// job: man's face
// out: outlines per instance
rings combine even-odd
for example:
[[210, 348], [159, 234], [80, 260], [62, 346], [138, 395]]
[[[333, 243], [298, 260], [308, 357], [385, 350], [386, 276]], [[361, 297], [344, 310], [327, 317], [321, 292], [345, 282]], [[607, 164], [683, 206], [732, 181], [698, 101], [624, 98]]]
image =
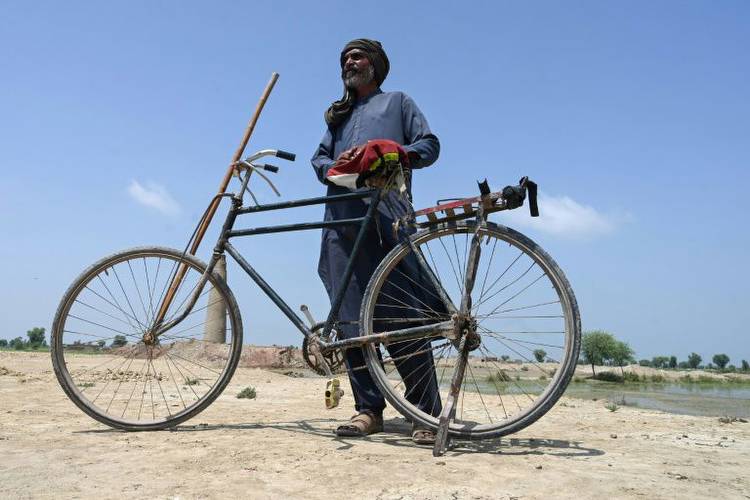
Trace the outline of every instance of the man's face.
[[374, 79], [374, 69], [365, 52], [359, 49], [352, 49], [345, 54], [344, 59], [344, 64], [342, 70], [342, 76], [346, 88], [355, 89], [368, 84]]

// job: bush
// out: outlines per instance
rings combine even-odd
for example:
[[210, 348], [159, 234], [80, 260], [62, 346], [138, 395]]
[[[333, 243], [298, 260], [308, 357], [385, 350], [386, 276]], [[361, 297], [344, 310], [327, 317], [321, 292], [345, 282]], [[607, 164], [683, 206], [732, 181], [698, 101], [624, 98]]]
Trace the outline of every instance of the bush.
[[750, 371], [750, 365], [747, 360], [745, 360], [743, 359], [741, 363], [741, 371], [746, 372]]
[[127, 343], [127, 338], [123, 335], [115, 335], [111, 344], [111, 347], [115, 348], [125, 346]]
[[255, 399], [256, 397], [256, 391], [254, 387], [246, 387], [239, 393], [238, 393], [236, 397], [242, 399], [242, 398], [249, 399]]
[[4, 348], [8, 346], [8, 341], [5, 339], [0, 339], [0, 348]]
[[521, 369], [521, 371], [527, 371], [529, 370], [528, 366], [522, 366]]
[[612, 402], [607, 402], [605, 405], [605, 409], [606, 407], [609, 411], [614, 412], [618, 410], [620, 408], [619, 407], [616, 403]]
[[645, 367], [651, 367], [652, 365], [650, 360], [644, 359], [642, 359], [638, 361], [638, 363], [639, 365]]
[[597, 374], [593, 377], [593, 379], [608, 382], [623, 383], [625, 378], [613, 372], [605, 371]]
[[505, 370], [501, 369], [495, 374], [490, 373], [487, 377], [487, 382], [491, 383], [500, 382], [506, 382], [511, 381], [511, 378]]
[[639, 382], [640, 380], [639, 375], [633, 372], [625, 372], [622, 377], [624, 382]]
[[651, 376], [650, 380], [654, 383], [664, 383], [666, 379], [665, 378], [663, 375], [659, 374], [655, 374]]

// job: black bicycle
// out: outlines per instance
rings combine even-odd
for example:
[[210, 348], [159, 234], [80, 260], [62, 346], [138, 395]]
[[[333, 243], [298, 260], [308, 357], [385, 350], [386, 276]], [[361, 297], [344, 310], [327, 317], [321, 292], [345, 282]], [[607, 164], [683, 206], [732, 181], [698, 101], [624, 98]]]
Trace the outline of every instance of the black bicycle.
[[[232, 202], [208, 265], [186, 251], [157, 247], [132, 248], [103, 258], [84, 271], [67, 290], [56, 313], [52, 331], [52, 358], [56, 376], [69, 398], [89, 416], [112, 427], [129, 430], [155, 430], [174, 426], [198, 414], [217, 398], [228, 383], [242, 357], [243, 331], [240, 309], [218, 266], [229, 254], [304, 336], [304, 357], [316, 370], [329, 375], [340, 367], [343, 348], [363, 348], [366, 366], [353, 369], [368, 369], [388, 401], [409, 420], [439, 431], [436, 453], [442, 451], [449, 436], [466, 439], [492, 438], [515, 432], [539, 419], [560, 398], [574, 371], [580, 346], [580, 319], [575, 296], [565, 276], [553, 259], [528, 237], [505, 226], [488, 221], [489, 214], [518, 207], [528, 201], [533, 212], [536, 208], [536, 185], [527, 179], [494, 194], [482, 183], [479, 196], [453, 200], [397, 218], [392, 227], [377, 229], [398, 235], [400, 243], [384, 257], [368, 284], [358, 320], [359, 336], [339, 339], [341, 290], [324, 322], [304, 321], [270, 286], [230, 242], [236, 237], [343, 226], [359, 228], [344, 280], [349, 281], [366, 232], [375, 224], [374, 212], [394, 194], [402, 193], [403, 173], [399, 164], [390, 164], [382, 187], [274, 204], [242, 204], [252, 174], [277, 171], [277, 167], [256, 163], [264, 155], [294, 160], [294, 154], [266, 149], [239, 163], [240, 190], [216, 196]], [[233, 226], [240, 215], [361, 199], [369, 205], [363, 218], [237, 229]], [[440, 390], [440, 409], [427, 412], [412, 390], [419, 382], [402, 368], [414, 356], [431, 364]], [[338, 380], [331, 380], [326, 394], [328, 407], [338, 403]]]

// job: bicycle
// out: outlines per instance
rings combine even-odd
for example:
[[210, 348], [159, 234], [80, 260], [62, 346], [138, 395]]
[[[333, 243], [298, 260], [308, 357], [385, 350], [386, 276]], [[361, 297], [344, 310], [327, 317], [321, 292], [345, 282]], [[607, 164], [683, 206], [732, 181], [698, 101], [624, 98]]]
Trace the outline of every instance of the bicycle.
[[[240, 308], [216, 265], [227, 254], [240, 266], [303, 335], [305, 357], [311, 367], [330, 376], [340, 366], [342, 349], [362, 348], [367, 368], [389, 403], [412, 422], [437, 430], [436, 456], [444, 452], [449, 438], [472, 439], [494, 438], [519, 431], [545, 414], [561, 396], [574, 372], [580, 345], [580, 318], [573, 290], [559, 267], [545, 251], [523, 234], [487, 219], [490, 213], [517, 208], [528, 198], [533, 213], [536, 209], [536, 185], [527, 179], [493, 194], [483, 182], [479, 196], [442, 202], [394, 221], [392, 229], [401, 242], [383, 258], [367, 286], [359, 318], [344, 320], [337, 317], [344, 290], [335, 297], [325, 322], [314, 322], [307, 311], [308, 325], [276, 292], [229, 241], [237, 237], [344, 226], [359, 227], [343, 280], [349, 281], [366, 232], [375, 224], [373, 215], [388, 193], [402, 191], [404, 173], [398, 164], [390, 166], [384, 187], [270, 204], [243, 204], [251, 175], [256, 172], [276, 190], [264, 172], [275, 172], [278, 167], [256, 163], [269, 155], [293, 161], [295, 155], [277, 150], [263, 150], [237, 164], [240, 190], [215, 196], [215, 200], [231, 199], [231, 206], [208, 264], [184, 251], [158, 247], [140, 247], [108, 255], [85, 270], [65, 292], [53, 322], [51, 348], [55, 374], [67, 396], [86, 414], [111, 427], [127, 430], [154, 430], [172, 427], [200, 413], [221, 394], [241, 360], [243, 336]], [[366, 215], [360, 218], [241, 229], [233, 228], [241, 215], [352, 200], [368, 200]], [[423, 411], [412, 388], [419, 384], [401, 369], [410, 358], [432, 363], [440, 392], [440, 408]], [[341, 394], [336, 378], [327, 383], [326, 406], [335, 407]], [[359, 324], [360, 334], [353, 338], [338, 338], [337, 329], [346, 322]]]

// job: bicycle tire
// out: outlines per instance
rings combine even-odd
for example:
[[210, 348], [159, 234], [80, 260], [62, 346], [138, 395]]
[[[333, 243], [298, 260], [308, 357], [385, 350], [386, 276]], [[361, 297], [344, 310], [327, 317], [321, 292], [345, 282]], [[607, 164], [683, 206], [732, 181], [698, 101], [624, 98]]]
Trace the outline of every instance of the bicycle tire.
[[[499, 332], [479, 333], [486, 347], [479, 345], [478, 350], [486, 355], [481, 358], [471, 357], [467, 367], [472, 374], [474, 387], [467, 387], [467, 377], [463, 382], [459, 396], [461, 404], [461, 419], [456, 418], [449, 426], [449, 436], [464, 439], [480, 439], [493, 438], [517, 432], [539, 419], [559, 400], [573, 375], [579, 354], [581, 329], [578, 306], [570, 284], [562, 271], [552, 258], [532, 240], [515, 230], [493, 223], [487, 223], [478, 230], [487, 247], [493, 239], [492, 255], [484, 273], [481, 267], [476, 275], [484, 274], [481, 293], [477, 293], [480, 286], [474, 286], [474, 294], [480, 298], [476, 313], [487, 300], [487, 278], [499, 241], [520, 254], [500, 277], [504, 276], [522, 258], [531, 263], [528, 269], [539, 268], [552, 286], [560, 306], [554, 301], [519, 308], [507, 307], [509, 311], [524, 311], [521, 316], [496, 313], [496, 308], [486, 317], [476, 317], [479, 325], [495, 314], [491, 321], [504, 321], [512, 319], [518, 323], [529, 324], [529, 319], [518, 321], [528, 311], [536, 312], [559, 309], [559, 314], [539, 315], [539, 322], [554, 320], [561, 330], [555, 333], [561, 341], [561, 345], [509, 337]], [[382, 333], [383, 327], [391, 318], [379, 317], [374, 310], [379, 306], [388, 311], [385, 315], [393, 313], [393, 307], [399, 307], [405, 315], [411, 314], [414, 319], [401, 319], [397, 321], [444, 321], [449, 318], [446, 312], [427, 305], [429, 297], [415, 285], [410, 285], [402, 276], [409, 274], [407, 257], [413, 253], [408, 242], [402, 242], [390, 251], [377, 268], [366, 289], [360, 313], [360, 322], [365, 336], [375, 333], [374, 322], [380, 322], [376, 333]], [[435, 411], [435, 401], [428, 411], [422, 403], [424, 395], [415, 404], [416, 394], [409, 394], [410, 389], [397, 387], [410, 377], [397, 363], [404, 363], [405, 355], [397, 356], [392, 353], [393, 345], [388, 347], [391, 362], [395, 365], [389, 374], [383, 360], [386, 355], [382, 345], [368, 344], [364, 349], [368, 370], [388, 402], [409, 420], [432, 429], [437, 429], [439, 411]], [[465, 235], [464, 251], [469, 248], [467, 243], [477, 227], [475, 222], [440, 223], [411, 236], [411, 240], [430, 264], [431, 272], [437, 277], [441, 276], [439, 267], [431, 249], [430, 242], [453, 241], [454, 249], [443, 248], [456, 277], [455, 296], [461, 289], [463, 276], [460, 272], [460, 252], [455, 237]], [[451, 364], [450, 356], [435, 358], [438, 348], [446, 352], [455, 347], [451, 342], [443, 339], [437, 348], [431, 342], [420, 344], [428, 347], [415, 351], [414, 357], [428, 351], [427, 359], [422, 364], [426, 373], [430, 364], [434, 367], [432, 371], [436, 381], [438, 368], [441, 364], [444, 372]], [[560, 349], [558, 360], [536, 362], [525, 356], [521, 347], [532, 350], [537, 344]], [[489, 342], [494, 342], [526, 360], [520, 365], [504, 357], [490, 356]], [[548, 293], [544, 286], [537, 287], [536, 282], [544, 282], [539, 278], [529, 286], [525, 284], [527, 272], [508, 286], [511, 291], [526, 286], [523, 290], [539, 289], [533, 293], [541, 296]], [[471, 409], [473, 417], [463, 419], [466, 394], [478, 409], [480, 399], [487, 418], [477, 409]], [[488, 386], [487, 392], [491, 392], [490, 381], [497, 395], [491, 394], [500, 403], [490, 409], [484, 401], [482, 386]], [[410, 286], [411, 295], [423, 297], [416, 302], [405, 293], [402, 297], [402, 306], [398, 306], [395, 293]], [[518, 400], [524, 391], [532, 403], [524, 409]], [[517, 414], [509, 415], [511, 397], [519, 407]], [[530, 338], [535, 340], [549, 331], [530, 331]], [[534, 381], [527, 373], [537, 368], [541, 375]], [[395, 284], [399, 279], [401, 284], [388, 287], [389, 293], [383, 291], [388, 283]], [[429, 385], [430, 375], [421, 375], [425, 385]], [[523, 292], [519, 292], [503, 303], [516, 300]], [[486, 374], [484, 378], [476, 379], [475, 371]], [[555, 370], [547, 380], [549, 364]], [[443, 377], [442, 373], [437, 383], [439, 392]], [[438, 278], [447, 292], [446, 280]], [[500, 406], [505, 414], [499, 416]], [[537, 389], [548, 380], [542, 390]], [[453, 253], [457, 264], [453, 266]], [[406, 265], [407, 274], [401, 270]], [[493, 413], [498, 421], [492, 420]]]
[[[148, 319], [155, 319], [159, 301], [153, 302], [158, 291], [163, 299], [170, 278], [182, 264], [186, 264], [185, 289], [178, 289], [167, 316], [175, 317], [194, 289], [207, 266], [204, 262], [179, 250], [161, 247], [138, 247], [115, 253], [98, 261], [81, 273], [65, 292], [55, 315], [51, 337], [51, 354], [55, 375], [68, 398], [90, 417], [113, 428], [131, 431], [157, 430], [172, 427], [193, 417], [205, 409], [222, 393], [232, 376], [240, 359], [243, 337], [241, 316], [236, 300], [222, 277], [214, 272], [208, 278], [207, 283], [190, 315], [198, 313], [223, 300], [227, 328], [222, 331], [228, 339], [223, 342], [202, 340], [177, 330], [177, 325], [160, 336], [158, 345], [147, 346], [142, 340], [122, 346], [106, 346], [106, 340], [113, 340], [112, 331], [123, 333], [123, 338], [134, 340], [144, 333]], [[120, 417], [112, 408], [121, 387], [133, 380], [132, 392]], [[130, 402], [142, 382], [141, 406], [136, 417], [125, 417]], [[108, 407], [96, 403], [109, 386], [113, 392]], [[151, 391], [151, 400], [145, 404], [151, 407], [151, 419], [143, 411], [147, 383]], [[145, 355], [142, 367], [138, 372], [129, 368]], [[108, 287], [105, 282], [116, 275], [119, 287]], [[154, 387], [158, 387], [164, 403], [154, 401]], [[70, 325], [86, 325], [87, 332], [74, 331]], [[98, 358], [95, 366], [86, 368], [88, 361], [83, 357]], [[98, 349], [91, 341], [81, 342], [89, 338], [100, 338]], [[145, 275], [146, 289], [137, 284]], [[120, 279], [117, 269], [128, 270]], [[159, 360], [163, 362], [162, 371], [156, 371]], [[156, 269], [148, 259], [158, 259]], [[126, 280], [128, 274], [132, 275], [132, 284]], [[205, 306], [198, 308], [207, 295]], [[165, 394], [163, 386], [171, 382]], [[136, 302], [135, 289], [141, 302]], [[94, 391], [100, 392], [92, 401]], [[82, 311], [90, 315], [81, 318]], [[190, 290], [191, 279], [196, 283]], [[119, 362], [119, 369], [111, 369]], [[138, 306], [143, 306], [143, 317]], [[159, 274], [164, 261], [164, 271]], [[90, 387], [92, 394], [85, 394]], [[151, 301], [147, 307], [145, 298]], [[166, 274], [167, 265], [172, 266]], [[156, 417], [157, 407], [161, 413]]]

